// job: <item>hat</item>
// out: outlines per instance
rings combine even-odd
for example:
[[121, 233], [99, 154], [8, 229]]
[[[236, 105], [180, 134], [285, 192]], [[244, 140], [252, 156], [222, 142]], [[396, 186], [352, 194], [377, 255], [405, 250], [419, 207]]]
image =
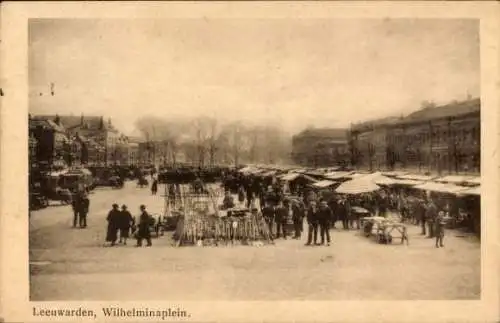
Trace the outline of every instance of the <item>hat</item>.
[[146, 208], [145, 205], [141, 204], [143, 205], [140, 205], [140, 209], [145, 209]]
[[122, 206], [122, 209], [127, 209], [127, 207], [124, 203]]
[[118, 208], [119, 206], [119, 205], [115, 203], [111, 206], [114, 208]]

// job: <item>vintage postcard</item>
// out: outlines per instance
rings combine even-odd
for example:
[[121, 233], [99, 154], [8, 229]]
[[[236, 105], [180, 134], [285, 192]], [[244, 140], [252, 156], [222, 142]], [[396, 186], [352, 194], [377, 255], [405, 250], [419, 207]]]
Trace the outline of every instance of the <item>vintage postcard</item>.
[[494, 322], [500, 320], [498, 272], [499, 180], [499, 5], [493, 2], [299, 2], [3, 2], [1, 9], [1, 254], [0, 317], [7, 322], [183, 321], [188, 322]]

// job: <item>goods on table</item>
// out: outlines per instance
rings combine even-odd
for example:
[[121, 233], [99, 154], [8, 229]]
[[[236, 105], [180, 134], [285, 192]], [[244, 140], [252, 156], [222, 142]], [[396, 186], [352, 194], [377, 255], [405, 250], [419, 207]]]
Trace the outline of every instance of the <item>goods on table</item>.
[[179, 218], [174, 236], [178, 245], [215, 246], [238, 243], [245, 244], [261, 245], [271, 241], [270, 235], [268, 231], [268, 227], [260, 214], [256, 212], [251, 212], [247, 209], [241, 208], [234, 208], [220, 211], [217, 198], [221, 196], [215, 190], [208, 190], [204, 194], [182, 193], [182, 205]]

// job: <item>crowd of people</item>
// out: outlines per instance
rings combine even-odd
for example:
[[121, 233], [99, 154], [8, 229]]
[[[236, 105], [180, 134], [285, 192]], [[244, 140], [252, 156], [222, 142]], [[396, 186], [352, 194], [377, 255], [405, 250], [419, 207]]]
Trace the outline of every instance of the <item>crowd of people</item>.
[[[344, 230], [355, 229], [360, 229], [360, 217], [365, 216], [375, 216], [386, 217], [390, 214], [397, 217], [402, 222], [412, 223], [422, 227], [421, 235], [425, 235], [429, 238], [435, 238], [435, 247], [444, 247], [444, 236], [446, 220], [451, 210], [449, 204], [437, 204], [434, 199], [424, 194], [409, 195], [401, 192], [397, 193], [384, 190], [372, 193], [355, 195], [344, 195], [332, 193], [322, 194], [305, 185], [300, 185], [295, 187], [291, 196], [284, 195], [283, 186], [277, 178], [263, 179], [256, 176], [248, 176], [232, 174], [230, 178], [224, 181], [225, 192], [224, 207], [229, 208], [235, 206], [231, 193], [237, 192], [238, 202], [245, 207], [253, 209], [258, 205], [273, 237], [286, 239], [290, 236], [294, 239], [300, 239], [303, 231], [304, 219], [308, 225], [306, 245], [331, 245], [330, 229], [335, 229], [339, 221]], [[367, 213], [358, 213], [357, 208], [361, 208]], [[294, 233], [288, 232], [287, 228], [293, 228]]]
[[106, 240], [112, 247], [117, 243], [127, 245], [127, 240], [131, 234], [135, 235], [137, 243], [136, 246], [141, 248], [143, 240], [146, 240], [148, 247], [152, 245], [150, 227], [152, 223], [152, 218], [146, 210], [145, 204], [140, 206], [140, 215], [138, 221], [136, 221], [129, 211], [126, 205], [122, 205], [121, 210], [119, 209], [119, 205], [115, 203], [109, 212], [107, 218], [107, 229]]
[[[438, 207], [433, 199], [425, 195], [413, 196], [386, 191], [356, 195], [343, 195], [332, 193], [325, 195], [305, 185], [294, 186], [293, 195], [284, 193], [283, 184], [276, 177], [262, 178], [255, 176], [244, 176], [238, 173], [231, 173], [224, 176], [223, 185], [225, 192], [223, 207], [227, 209], [236, 207], [233, 195], [237, 196], [239, 205], [255, 211], [260, 211], [268, 227], [272, 239], [288, 238], [301, 239], [304, 231], [304, 222], [307, 222], [307, 246], [316, 245], [328, 245], [332, 242], [330, 229], [335, 229], [339, 221], [344, 230], [360, 229], [360, 217], [369, 215], [385, 217], [389, 214], [397, 214], [402, 222], [411, 222], [422, 227], [421, 234], [435, 239], [435, 247], [444, 247], [445, 220], [450, 210], [448, 205]], [[144, 205], [140, 205], [140, 216], [137, 222], [124, 204], [120, 210], [118, 204], [114, 204], [107, 217], [108, 226], [105, 240], [113, 246], [121, 243], [125, 244], [132, 233], [137, 241], [136, 246], [141, 246], [145, 239], [148, 246], [152, 246], [150, 228], [154, 220], [148, 213]], [[74, 227], [86, 228], [90, 203], [87, 190], [77, 193], [72, 202]], [[193, 192], [202, 192], [205, 184], [197, 177], [192, 184]], [[171, 184], [168, 188], [170, 198], [174, 199], [180, 193], [179, 186]], [[153, 175], [151, 190], [153, 195], [157, 193], [158, 181]], [[355, 211], [356, 207], [365, 210], [366, 214], [360, 214]]]

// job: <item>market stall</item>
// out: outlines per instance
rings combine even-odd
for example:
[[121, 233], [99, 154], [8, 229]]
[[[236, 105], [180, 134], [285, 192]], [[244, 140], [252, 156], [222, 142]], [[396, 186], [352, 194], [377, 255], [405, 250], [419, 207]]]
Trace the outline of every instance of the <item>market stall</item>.
[[368, 237], [374, 236], [377, 240], [377, 242], [381, 243], [388, 244], [392, 243], [393, 237], [393, 232], [399, 233], [402, 245], [406, 240], [406, 244], [409, 245], [409, 239], [406, 225], [402, 223], [397, 222], [387, 219], [383, 217], [371, 216], [373, 217], [365, 217], [361, 218], [362, 228], [364, 234]]

